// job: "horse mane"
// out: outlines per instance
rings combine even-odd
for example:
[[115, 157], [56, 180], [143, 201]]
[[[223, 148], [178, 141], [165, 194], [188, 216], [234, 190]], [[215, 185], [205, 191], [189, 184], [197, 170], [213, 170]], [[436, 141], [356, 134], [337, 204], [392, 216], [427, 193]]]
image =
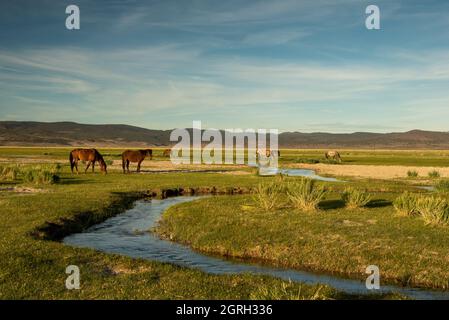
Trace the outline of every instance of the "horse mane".
[[95, 153], [95, 158], [99, 160], [98, 161], [104, 164], [105, 164], [104, 158], [103, 157], [99, 152], [97, 149], [93, 149]]

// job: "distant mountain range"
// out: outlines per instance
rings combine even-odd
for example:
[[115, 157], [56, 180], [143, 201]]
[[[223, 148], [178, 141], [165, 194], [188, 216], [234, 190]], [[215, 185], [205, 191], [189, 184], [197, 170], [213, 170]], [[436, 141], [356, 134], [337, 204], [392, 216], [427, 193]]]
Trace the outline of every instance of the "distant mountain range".
[[[169, 139], [171, 130], [155, 130], [126, 125], [114, 124], [102, 125], [80, 124], [72, 122], [56, 122], [0, 121], [0, 145], [5, 146], [85, 146], [108, 147], [122, 147], [167, 146], [171, 145]], [[449, 132], [439, 132], [416, 130], [399, 133], [379, 133], [359, 132], [347, 134], [286, 132], [279, 135], [279, 147], [284, 148], [327, 148], [404, 149], [449, 149]]]

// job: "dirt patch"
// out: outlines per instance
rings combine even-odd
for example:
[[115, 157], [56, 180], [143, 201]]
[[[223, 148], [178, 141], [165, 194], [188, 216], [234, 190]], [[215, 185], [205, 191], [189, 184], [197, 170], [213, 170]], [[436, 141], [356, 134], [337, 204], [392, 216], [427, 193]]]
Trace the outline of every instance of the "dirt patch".
[[311, 164], [299, 164], [291, 167], [300, 168], [312, 169], [321, 174], [327, 174], [335, 176], [362, 177], [361, 178], [387, 179], [400, 178], [407, 178], [407, 171], [416, 171], [420, 177], [428, 177], [428, 173], [435, 170], [439, 172], [441, 177], [449, 177], [449, 167], [425, 167], [403, 166], [370, 165], [349, 165]]
[[135, 268], [131, 268], [123, 265], [119, 265], [115, 266], [109, 267], [105, 269], [105, 273], [113, 275], [119, 275], [123, 274], [126, 275], [133, 274], [137, 274], [151, 271], [152, 270], [150, 267], [140, 266]]
[[26, 194], [40, 193], [47, 192], [47, 190], [42, 189], [38, 189], [30, 187], [7, 187], [5, 188], [0, 188], [0, 192], [10, 192]]

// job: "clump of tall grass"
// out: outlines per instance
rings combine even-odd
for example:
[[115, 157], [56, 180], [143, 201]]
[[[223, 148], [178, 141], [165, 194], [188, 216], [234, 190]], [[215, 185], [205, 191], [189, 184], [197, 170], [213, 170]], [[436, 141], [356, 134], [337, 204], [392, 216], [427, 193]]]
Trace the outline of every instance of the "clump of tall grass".
[[446, 199], [440, 197], [434, 196], [427, 196], [418, 198], [416, 206], [418, 211], [422, 217], [426, 224], [430, 224], [434, 225], [441, 224], [445, 224], [449, 223], [449, 204]]
[[21, 168], [21, 172], [22, 178], [24, 183], [45, 184], [53, 184], [59, 182], [60, 178], [59, 176], [60, 164], [56, 165], [40, 165]]
[[393, 205], [396, 210], [400, 215], [405, 216], [409, 216], [414, 215], [419, 213], [417, 209], [417, 201], [419, 197], [416, 195], [407, 191], [398, 197], [393, 201]]
[[410, 170], [407, 172], [407, 176], [411, 178], [415, 178], [418, 177], [418, 172], [414, 170]]
[[439, 192], [449, 192], [449, 180], [440, 180], [435, 186], [435, 190]]
[[19, 173], [19, 167], [16, 165], [10, 165], [8, 166], [0, 166], [0, 180], [5, 181], [13, 181], [17, 180]]
[[253, 191], [253, 199], [256, 205], [267, 211], [279, 208], [280, 202], [280, 196], [284, 190], [283, 185], [277, 181], [272, 181], [270, 182], [266, 182], [258, 184]]
[[359, 208], [363, 207], [367, 205], [371, 199], [371, 195], [367, 192], [366, 191], [353, 188], [346, 188], [341, 195], [343, 200], [348, 208]]
[[318, 204], [323, 200], [327, 193], [326, 189], [322, 186], [317, 186], [314, 180], [305, 178], [303, 178], [298, 181], [293, 182], [289, 182], [286, 186], [287, 195], [290, 202], [295, 208], [307, 211], [312, 211], [318, 209]]
[[439, 171], [435, 170], [428, 172], [428, 176], [431, 178], [439, 178], [440, 176], [440, 175]]

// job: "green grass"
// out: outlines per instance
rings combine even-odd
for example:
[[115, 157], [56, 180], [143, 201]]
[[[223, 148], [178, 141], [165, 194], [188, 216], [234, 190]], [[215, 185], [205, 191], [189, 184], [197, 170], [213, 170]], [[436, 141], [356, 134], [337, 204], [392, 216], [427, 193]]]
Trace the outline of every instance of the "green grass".
[[319, 203], [323, 200], [326, 195], [326, 190], [322, 185], [318, 185], [314, 180], [303, 178], [295, 181], [291, 181], [286, 184], [287, 198], [294, 208], [301, 210], [310, 211], [314, 211], [318, 209]]
[[[343, 149], [339, 151], [344, 164], [379, 165], [431, 166], [449, 166], [449, 151], [445, 150], [409, 150], [405, 151], [389, 150], [347, 150]], [[24, 158], [27, 159], [40, 159], [55, 160], [66, 162], [68, 158], [68, 153], [74, 148], [43, 148], [39, 147], [33, 148], [9, 147], [0, 147], [0, 155], [5, 158], [18, 159]], [[281, 149], [281, 155], [279, 162], [285, 164], [298, 162], [311, 163], [326, 163], [324, 153], [328, 150], [316, 149]], [[98, 148], [106, 160], [120, 160], [124, 148]], [[168, 158], [161, 156], [165, 148], [153, 148], [154, 161], [167, 160]]]
[[435, 170], [431, 171], [428, 174], [429, 177], [432, 178], [439, 178], [440, 176], [440, 175], [439, 171]]
[[417, 171], [413, 170], [409, 170], [407, 173], [407, 176], [411, 178], [415, 178], [419, 176], [417, 175], [419, 175]]
[[265, 182], [260, 183], [254, 188], [253, 199], [255, 205], [261, 208], [266, 211], [273, 210], [281, 205], [281, 200], [280, 196], [284, 189], [283, 185], [279, 181], [275, 181]]
[[[32, 232], [47, 222], [57, 222], [61, 219], [73, 219], [82, 212], [87, 216], [83, 223], [88, 225], [101, 221], [114, 214], [118, 213], [128, 206], [135, 192], [143, 192], [155, 188], [208, 186], [212, 185], [224, 188], [234, 186], [253, 186], [263, 180], [255, 176], [237, 176], [213, 174], [182, 174], [126, 175], [116, 172], [112, 172], [106, 176], [101, 174], [72, 175], [68, 173], [69, 168], [65, 166], [62, 170], [60, 184], [45, 186], [46, 192], [27, 195], [11, 193], [0, 194], [0, 215], [0, 281], [0, 299], [243, 299], [273, 297], [284, 291], [287, 282], [268, 277], [249, 275], [211, 275], [198, 271], [171, 265], [103, 253], [88, 249], [70, 247], [56, 241], [39, 240], [31, 236]], [[351, 298], [328, 287], [295, 284], [288, 284], [288, 291], [301, 294], [292, 297], [300, 299], [315, 299], [319, 287], [319, 298], [328, 299]], [[69, 264], [79, 265], [81, 273], [81, 290], [67, 290], [64, 285], [66, 277], [65, 269]], [[83, 229], [86, 225], [72, 226], [73, 231]]]
[[341, 195], [342, 199], [346, 206], [350, 209], [362, 208], [366, 206], [370, 201], [371, 200], [371, 196], [367, 191], [363, 190], [357, 188], [349, 187], [345, 189]]
[[352, 278], [365, 279], [364, 271], [367, 266], [373, 264], [379, 266], [382, 277], [382, 283], [390, 283], [447, 289], [449, 285], [449, 269], [447, 263], [449, 256], [449, 227], [428, 225], [419, 217], [401, 217], [395, 214], [391, 202], [398, 194], [380, 193], [374, 195], [368, 209], [351, 209], [345, 208], [337, 193], [320, 204], [324, 212], [317, 214], [297, 214], [287, 207], [271, 213], [259, 210], [247, 211], [242, 209], [250, 200], [250, 196], [221, 196], [178, 205], [169, 209], [164, 215], [157, 232], [178, 242], [187, 243], [195, 249], [206, 253], [223, 255], [246, 259], [260, 259], [269, 264], [291, 268], [336, 274]]
[[419, 213], [417, 208], [417, 204], [418, 196], [414, 194], [407, 191], [405, 192], [399, 196], [393, 201], [393, 205], [397, 212], [402, 216], [411, 216]]
[[[356, 298], [339, 293], [329, 287], [301, 285], [266, 277], [248, 275], [218, 276], [175, 266], [66, 246], [57, 241], [39, 240], [31, 236], [32, 232], [49, 222], [70, 221], [84, 213], [83, 223], [72, 226], [72, 231], [80, 231], [88, 225], [102, 221], [128, 207], [135, 193], [161, 188], [217, 186], [224, 189], [233, 187], [252, 188], [273, 178], [250, 175], [228, 175], [211, 173], [123, 174], [112, 169], [108, 175], [90, 174], [70, 175], [68, 165], [68, 152], [73, 148], [0, 148], [0, 157], [12, 163], [28, 160], [63, 163], [58, 184], [38, 185], [43, 192], [32, 194], [23, 194], [7, 191], [0, 192], [0, 299], [115, 299], [119, 298], [158, 299], [215, 299], [280, 298], [287, 299]], [[368, 264], [376, 264], [378, 259], [386, 259], [387, 277], [406, 282], [410, 275], [420, 283], [430, 286], [445, 286], [442, 275], [447, 269], [443, 263], [449, 241], [446, 230], [438, 226], [425, 226], [422, 220], [390, 217], [391, 207], [381, 206], [394, 198], [390, 192], [400, 192], [413, 188], [401, 182], [388, 182], [376, 180], [351, 181], [354, 187], [367, 188], [371, 192], [379, 192], [379, 206], [363, 211], [343, 209], [337, 194], [343, 190], [344, 184], [326, 182], [326, 187], [335, 194], [319, 204], [320, 212], [315, 215], [292, 214], [292, 209], [282, 207], [274, 213], [257, 209], [245, 210], [241, 209], [252, 202], [252, 196], [218, 197], [170, 209], [165, 231], [175, 233], [177, 240], [190, 242], [195, 248], [209, 252], [264, 259], [274, 264], [365, 277], [364, 270]], [[415, 153], [390, 153], [377, 152], [371, 157], [369, 152], [346, 151], [342, 153], [343, 162], [359, 164], [386, 162], [390, 164], [403, 163], [413, 165], [444, 165], [445, 152], [426, 152], [422, 159], [417, 160]], [[71, 263], [81, 268], [81, 291], [65, 290], [65, 268]], [[281, 150], [281, 163], [287, 163], [299, 157], [320, 158], [322, 151], [304, 150]], [[390, 246], [389, 233], [394, 231], [398, 236], [414, 238], [405, 252], [398, 255]], [[120, 159], [121, 149], [99, 149], [108, 161]], [[21, 178], [0, 181], [0, 188], [27, 185]], [[366, 235], [375, 242], [365, 248], [359, 243]], [[155, 149], [155, 161], [168, 159], [161, 156], [163, 149]], [[425, 245], [437, 253], [419, 255]], [[415, 272], [423, 264], [429, 265], [429, 273]], [[390, 230], [398, 223], [405, 223], [404, 231]], [[172, 214], [178, 210], [186, 210], [183, 218]], [[374, 227], [368, 231], [358, 227], [359, 223]], [[415, 265], [405, 267], [401, 262], [412, 261]], [[378, 245], [388, 248], [386, 253], [380, 253]], [[402, 246], [406, 246], [404, 239], [395, 238]], [[412, 260], [419, 257], [425, 260], [417, 264]], [[380, 240], [373, 239], [374, 235], [380, 235]], [[360, 259], [358, 249], [363, 251]], [[376, 225], [368, 221], [377, 220]], [[445, 230], [441, 234], [434, 230]], [[370, 263], [365, 265], [359, 259]]]
[[449, 192], [449, 180], [445, 179], [446, 180], [441, 180], [436, 183], [435, 185], [435, 189], [436, 191], [445, 193]]

